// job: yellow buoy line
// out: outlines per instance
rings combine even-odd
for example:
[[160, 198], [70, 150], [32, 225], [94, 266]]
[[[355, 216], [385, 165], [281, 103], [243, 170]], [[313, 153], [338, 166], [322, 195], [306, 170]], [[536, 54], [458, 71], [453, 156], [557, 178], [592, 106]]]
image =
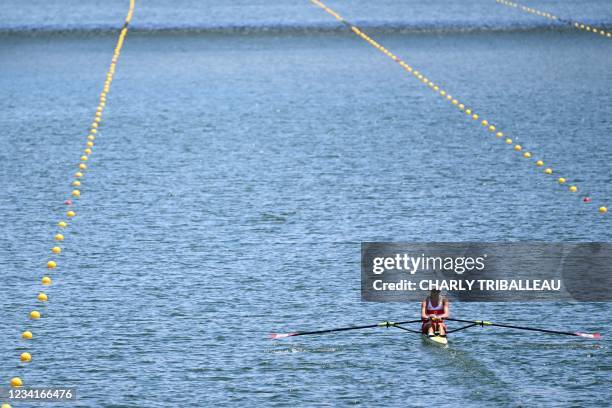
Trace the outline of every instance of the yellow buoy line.
[[[520, 144], [516, 143], [492, 122], [482, 117], [476, 113], [474, 109], [465, 104], [425, 76], [425, 75], [401, 59], [370, 37], [356, 26], [350, 23], [337, 13], [318, 0], [309, 0], [314, 4], [321, 8], [340, 22], [349, 27], [351, 31], [401, 66], [405, 70], [411, 74], [424, 85], [429, 89], [442, 98], [476, 124], [481, 126], [484, 130], [493, 135], [511, 148], [525, 159], [532, 161], [535, 166], [543, 169], [543, 173], [547, 175], [553, 175], [555, 171], [550, 167], [546, 166], [543, 160], [535, 158], [534, 152], [530, 151]], [[578, 187], [575, 183], [571, 183], [568, 177], [560, 176], [556, 178], [556, 183], [566, 188], [569, 193], [578, 193]], [[599, 213], [603, 214], [607, 212], [607, 207], [601, 204], [598, 208]], [[583, 199], [583, 203], [590, 203], [591, 198], [586, 195]]]
[[[54, 237], [55, 245], [50, 249], [54, 257], [45, 264], [48, 271], [54, 271], [58, 266], [58, 258], [62, 251], [61, 243], [64, 239], [64, 232], [72, 218], [76, 216], [73, 205], [73, 200], [80, 198], [84, 174], [88, 168], [87, 164], [89, 157], [92, 153], [104, 109], [106, 105], [106, 99], [115, 73], [116, 67], [132, 17], [135, 4], [135, 0], [130, 0], [129, 9], [119, 35], [109, 69], [108, 69], [102, 92], [100, 93], [99, 102], [86, 141], [85, 148], [79, 159], [78, 170], [74, 175], [74, 179], [71, 184], [71, 198], [63, 202], [69, 207], [65, 214], [66, 218], [57, 223], [58, 230]], [[43, 276], [40, 283], [43, 287], [37, 296], [37, 300], [42, 303], [46, 302], [50, 299], [44, 289], [52, 285], [52, 278], [49, 273]], [[21, 333], [22, 341], [31, 341], [35, 335], [35, 328], [29, 328]], [[17, 389], [25, 384], [22, 378], [16, 376], [10, 379], [10, 386]], [[19, 357], [21, 363], [30, 363], [33, 358], [30, 352], [22, 352]], [[29, 314], [29, 320], [36, 321], [42, 318], [42, 313], [38, 310], [32, 310]], [[10, 404], [4, 402], [0, 408], [11, 408]]]
[[594, 33], [599, 35], [603, 37], [612, 38], [612, 32], [597, 28], [589, 25], [561, 18], [554, 15], [553, 14], [529, 7], [511, 1], [503, 0], [495, 0], [498, 4], [502, 5], [536, 15], [553, 20], [568, 24], [572, 26], [577, 29], [586, 31]]

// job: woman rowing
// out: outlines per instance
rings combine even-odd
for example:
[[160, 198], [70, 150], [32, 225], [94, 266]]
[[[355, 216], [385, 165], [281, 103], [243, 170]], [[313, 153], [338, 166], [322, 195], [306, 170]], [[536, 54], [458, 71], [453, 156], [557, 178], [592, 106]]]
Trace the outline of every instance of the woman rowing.
[[442, 296], [440, 290], [431, 290], [428, 296], [421, 303], [422, 332], [430, 337], [438, 336], [442, 337], [446, 337], [446, 327], [443, 320], [444, 319], [449, 317], [449, 300]]

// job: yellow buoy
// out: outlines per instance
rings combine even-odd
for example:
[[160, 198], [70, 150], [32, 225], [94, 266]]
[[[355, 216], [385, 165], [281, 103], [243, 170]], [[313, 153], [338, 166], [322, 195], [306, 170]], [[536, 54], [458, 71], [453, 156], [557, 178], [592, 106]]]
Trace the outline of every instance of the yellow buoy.
[[602, 214], [607, 212], [607, 208], [605, 206], [601, 206], [599, 209], [599, 212], [602, 213]]
[[526, 158], [531, 158], [531, 153], [529, 152], [524, 152], [523, 157]]
[[513, 143], [512, 139], [508, 138], [505, 140], [505, 143], [510, 145], [511, 144]]
[[579, 189], [575, 186], [570, 186], [569, 189], [570, 192], [575, 192]]
[[47, 268], [49, 269], [53, 269], [57, 267], [57, 263], [54, 261], [48, 261], [47, 264]]
[[546, 168], [544, 171], [545, 174], [552, 174], [553, 172], [554, 171], [550, 168]]
[[73, 217], [77, 214], [73, 211], [71, 210], [69, 211], [65, 214], [69, 217]]
[[78, 165], [80, 166], [78, 167], [82, 170], [88, 169], [87, 168], [86, 164], [82, 163]]
[[92, 150], [90, 148], [86, 148], [85, 150], [84, 148], [84, 153], [88, 154], [88, 155], [92, 153]]
[[62, 228], [63, 228], [67, 227], [67, 223], [64, 221], [60, 221], [59, 223], [58, 221], [58, 226]]
[[490, 132], [494, 132], [496, 129], [494, 125], [490, 125], [488, 128], [488, 129]]
[[465, 112], [467, 115], [471, 115], [472, 113], [471, 108], [470, 110], [469, 108], [465, 110]]
[[30, 319], [35, 320], [40, 319], [41, 315], [40, 312], [36, 311], [31, 311], [29, 315]]
[[88, 136], [88, 140], [91, 141], [95, 140], [95, 136], [91, 134], [89, 135]]
[[476, 114], [473, 114], [472, 117], [473, 120], [476, 120], [480, 117]]
[[44, 276], [41, 281], [42, 285], [47, 286], [51, 285], [52, 281], [50, 277], [46, 276]]
[[544, 165], [544, 162], [542, 160], [538, 160], [537, 162], [536, 160], [536, 166], [540, 167]]
[[496, 137], [500, 138], [503, 137], [504, 133], [503, 135], [503, 132], [497, 132], [496, 135]]
[[517, 144], [517, 145], [514, 146], [514, 150], [516, 151], [520, 151], [522, 150], [522, 146]]
[[10, 382], [11, 387], [17, 388], [23, 386], [23, 382], [20, 377], [15, 377], [11, 379]]
[[45, 293], [41, 292], [40, 292], [37, 297], [38, 300], [42, 302], [46, 302], [48, 300], [48, 296]]
[[79, 187], [81, 184], [82, 183], [78, 180], [76, 180], [72, 182], [72, 185], [75, 187]]
[[81, 156], [80, 160], [83, 161], [87, 161], [88, 159], [88, 157], [86, 155], [82, 155], [84, 156]]
[[32, 359], [31, 354], [27, 352], [23, 352], [20, 356], [20, 360], [23, 362], [30, 362]]
[[558, 180], [558, 181], [560, 184], [564, 184], [566, 181], [566, 179], [562, 177], [561, 176]]
[[481, 124], [484, 126], [488, 126], [488, 124], [489, 124], [487, 120], [482, 120]]
[[71, 194], [72, 194], [72, 196], [76, 197], [80, 197], [80, 191], [76, 189], [74, 190], [73, 190]]
[[54, 236], [55, 240], [60, 241], [61, 241], [65, 238], [64, 237], [63, 235], [58, 233], [59, 234], [57, 234]]
[[61, 248], [57, 246], [56, 246], [51, 249], [51, 251], [56, 254], [62, 253], [61, 252]]
[[12, 408], [11, 405], [10, 405], [7, 403], [3, 403], [1, 406], [1, 408]]
[[81, 172], [76, 172], [75, 175], [75, 177], [79, 178], [83, 177], [83, 173]]
[[33, 335], [31, 331], [24, 331], [21, 336], [22, 338], [23, 339], [28, 340], [33, 338]]

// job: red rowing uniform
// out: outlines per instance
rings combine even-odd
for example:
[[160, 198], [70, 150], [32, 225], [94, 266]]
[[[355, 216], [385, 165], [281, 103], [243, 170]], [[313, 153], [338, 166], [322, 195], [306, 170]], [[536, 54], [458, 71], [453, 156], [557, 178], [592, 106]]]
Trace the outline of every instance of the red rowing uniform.
[[[439, 304], [435, 306], [432, 305], [431, 300], [429, 297], [426, 300], [426, 311], [425, 311], [428, 316], [435, 315], [440, 315], [444, 314], [444, 302], [441, 298], [439, 301]], [[425, 325], [431, 320], [427, 319], [422, 319], [422, 331], [426, 333], [426, 329]]]

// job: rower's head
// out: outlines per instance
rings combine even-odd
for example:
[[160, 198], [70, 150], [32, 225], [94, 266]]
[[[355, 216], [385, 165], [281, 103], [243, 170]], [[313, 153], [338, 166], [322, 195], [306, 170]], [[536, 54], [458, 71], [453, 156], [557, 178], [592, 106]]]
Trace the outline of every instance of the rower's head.
[[437, 289], [431, 289], [429, 293], [429, 297], [432, 298], [436, 299], [440, 297], [441, 293], [441, 290]]

